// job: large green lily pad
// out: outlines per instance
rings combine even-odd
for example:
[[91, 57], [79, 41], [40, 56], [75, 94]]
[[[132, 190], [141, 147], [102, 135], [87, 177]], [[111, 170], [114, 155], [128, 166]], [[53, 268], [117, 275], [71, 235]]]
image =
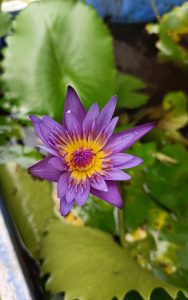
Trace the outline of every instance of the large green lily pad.
[[62, 116], [64, 99], [66, 94], [67, 85], [71, 85], [78, 91], [85, 106], [88, 107], [94, 102], [98, 101], [101, 106], [113, 95], [115, 88], [115, 73], [112, 40], [107, 28], [95, 11], [91, 8], [78, 1], [54, 0], [48, 0], [44, 1], [38, 1], [30, 5], [19, 14], [13, 24], [13, 34], [7, 38], [8, 46], [5, 51], [5, 59], [3, 63], [4, 71], [3, 79], [5, 84], [8, 98], [14, 99], [18, 99], [18, 104], [21, 111], [42, 114], [47, 114], [60, 120]]
[[170, 295], [174, 298], [178, 292], [178, 288], [172, 286], [156, 278], [150, 273], [140, 268], [125, 249], [121, 248], [113, 239], [111, 235], [102, 232], [98, 230], [85, 227], [77, 227], [66, 223], [59, 219], [53, 219], [48, 229], [48, 234], [44, 236], [41, 245], [41, 256], [44, 260], [42, 266], [43, 273], [49, 273], [49, 277], [46, 284], [46, 288], [53, 292], [65, 291], [65, 300], [79, 299], [86, 300], [102, 300], [106, 299], [111, 300], [114, 296], [121, 300], [130, 290], [137, 290], [144, 299], [149, 299], [152, 292], [156, 287], [161, 287], [167, 290]]

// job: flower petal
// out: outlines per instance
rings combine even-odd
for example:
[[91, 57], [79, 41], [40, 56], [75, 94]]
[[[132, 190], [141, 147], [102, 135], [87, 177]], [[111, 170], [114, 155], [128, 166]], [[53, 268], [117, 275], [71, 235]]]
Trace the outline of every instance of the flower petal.
[[90, 182], [91, 187], [93, 187], [95, 189], [106, 192], [108, 191], [108, 188], [106, 183], [102, 176], [98, 176], [96, 180], [93, 180], [93, 178]]
[[107, 183], [108, 191], [106, 192], [100, 191], [93, 188], [91, 188], [91, 193], [97, 197], [117, 207], [122, 208], [124, 204], [122, 200], [121, 196], [118, 190], [117, 184], [113, 181], [108, 181]]
[[60, 200], [60, 211], [62, 216], [66, 216], [70, 211], [72, 208], [74, 204], [74, 201], [70, 202], [72, 203], [67, 203], [65, 197], [62, 197]]
[[52, 155], [57, 157], [61, 157], [59, 153], [57, 153], [59, 152], [54, 149], [50, 148], [46, 146], [40, 145], [38, 145], [39, 148], [44, 151]]
[[67, 189], [66, 194], [66, 201], [67, 203], [71, 203], [75, 197], [76, 193], [76, 189], [75, 191], [74, 187], [71, 186], [71, 187]]
[[62, 125], [57, 122], [48, 116], [44, 116], [42, 119], [42, 121], [46, 126], [52, 130], [54, 130], [58, 129], [60, 132], [65, 130]]
[[29, 117], [32, 122], [33, 125], [35, 130], [36, 135], [37, 135], [46, 146], [48, 146], [48, 143], [46, 139], [43, 135], [41, 131], [40, 125], [42, 122], [42, 120], [36, 116], [34, 115], [30, 115]]
[[114, 168], [108, 171], [107, 172], [104, 177], [106, 181], [107, 180], [122, 181], [130, 180], [131, 178], [132, 177], [128, 174], [119, 169], [116, 169]]
[[80, 119], [77, 119], [75, 114], [70, 110], [69, 109], [66, 113], [65, 118], [66, 122], [66, 126], [69, 131], [75, 133], [79, 135], [81, 135], [82, 131], [82, 123], [78, 120]]
[[58, 170], [63, 171], [67, 170], [66, 169], [66, 168], [65, 166], [62, 158], [61, 158], [54, 157], [50, 159], [49, 162], [52, 166]]
[[128, 135], [132, 135], [132, 139], [128, 140], [130, 141], [126, 143], [125, 142], [124, 147], [122, 142], [122, 147], [118, 148], [121, 149], [118, 151], [123, 151], [130, 147], [133, 144], [139, 139], [153, 129], [156, 125], [156, 123], [148, 123], [137, 127], [126, 130], [119, 133], [113, 134], [109, 142], [113, 144], [117, 144], [120, 141], [126, 139]]
[[139, 165], [143, 163], [144, 162], [143, 159], [142, 159], [138, 157], [133, 157], [132, 159], [124, 163], [117, 166], [115, 166], [119, 169], [126, 169], [134, 167]]
[[45, 179], [56, 182], [59, 180], [59, 176], [60, 177], [62, 172], [53, 167], [49, 162], [49, 161], [52, 157], [53, 156], [49, 156], [35, 164], [28, 169], [28, 172], [33, 176], [38, 177], [42, 179]]
[[128, 162], [133, 158], [134, 158], [134, 156], [130, 154], [124, 153], [114, 153], [109, 156], [105, 158], [108, 160], [106, 161], [110, 160], [113, 166], [117, 166]]
[[92, 129], [93, 122], [94, 122], [97, 117], [99, 113], [99, 108], [97, 103], [94, 103], [90, 108], [85, 117], [83, 124], [83, 130], [86, 135], [90, 134], [89, 133]]
[[64, 109], [63, 124], [66, 128], [66, 122], [65, 118], [66, 112], [70, 110], [71, 111], [75, 114], [76, 118], [82, 123], [85, 117], [86, 113], [85, 109], [82, 104], [79, 98], [79, 97], [74, 89], [73, 89], [70, 85], [67, 90], [67, 92]]
[[85, 203], [87, 201], [90, 190], [90, 186], [88, 181], [86, 181], [84, 186], [81, 187], [83, 188], [78, 188], [78, 191], [75, 197], [75, 200], [78, 205], [79, 206], [83, 206]]
[[111, 120], [114, 113], [117, 101], [117, 96], [113, 96], [110, 101], [106, 104], [100, 113], [98, 117], [96, 123], [97, 129], [99, 132], [101, 128], [105, 126], [108, 126]]
[[106, 138], [109, 139], [113, 133], [114, 130], [116, 126], [119, 119], [119, 117], [116, 117], [112, 119], [110, 123], [105, 130], [104, 135], [105, 133]]
[[126, 149], [128, 144], [129, 146], [135, 138], [135, 134], [133, 133], [128, 133], [130, 134], [126, 134], [124, 137], [118, 136], [115, 139], [113, 134], [112, 136], [104, 148], [104, 152], [105, 151], [119, 152], [122, 151], [125, 147]]
[[64, 172], [60, 177], [58, 182], [57, 189], [57, 195], [60, 199], [61, 198], [65, 195], [68, 185], [68, 182], [69, 176], [68, 172]]

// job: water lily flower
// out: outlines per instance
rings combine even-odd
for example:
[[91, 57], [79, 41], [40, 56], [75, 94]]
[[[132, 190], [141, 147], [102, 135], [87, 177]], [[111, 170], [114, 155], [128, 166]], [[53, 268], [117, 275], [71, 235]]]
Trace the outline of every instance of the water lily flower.
[[49, 155], [45, 158], [29, 168], [28, 171], [31, 175], [52, 181], [57, 182], [57, 195], [60, 200], [60, 211], [63, 216], [67, 215], [74, 205], [83, 206], [87, 200], [90, 193], [105, 201], [119, 208], [123, 208], [123, 201], [119, 192], [116, 181], [127, 181], [132, 177], [122, 170], [139, 165], [144, 161], [140, 158], [123, 152], [154, 127], [154, 123], [151, 123], [143, 125], [117, 133], [113, 133], [119, 118], [117, 117], [112, 118], [116, 105], [117, 97], [115, 96], [107, 103], [101, 111], [96, 103], [91, 106], [87, 113], [73, 87], [68, 87], [65, 103], [63, 120], [61, 125], [46, 115], [41, 119], [34, 115], [30, 116], [32, 122], [35, 129], [36, 133], [44, 145], [40, 147]]

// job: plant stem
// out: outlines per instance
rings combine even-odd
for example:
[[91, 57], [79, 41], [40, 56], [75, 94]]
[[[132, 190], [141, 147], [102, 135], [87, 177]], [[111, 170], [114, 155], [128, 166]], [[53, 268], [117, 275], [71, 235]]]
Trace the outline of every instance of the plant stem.
[[118, 209], [118, 224], [119, 234], [121, 246], [124, 248], [126, 247], [125, 234], [124, 218], [124, 209]]
[[154, 13], [158, 21], [160, 21], [160, 17], [158, 9], [156, 5], [155, 0], [149, 0], [150, 3]]

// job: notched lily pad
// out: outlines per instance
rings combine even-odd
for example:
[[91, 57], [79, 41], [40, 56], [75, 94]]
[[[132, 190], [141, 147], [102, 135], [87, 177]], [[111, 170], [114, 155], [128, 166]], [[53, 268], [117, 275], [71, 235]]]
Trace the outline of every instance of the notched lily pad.
[[46, 288], [55, 293], [61, 291], [65, 291], [65, 300], [81, 299], [86, 300], [90, 299], [97, 300], [111, 299], [115, 297], [122, 299], [129, 292], [136, 289], [144, 299], [148, 300], [153, 290], [158, 287], [164, 288], [174, 299], [177, 295], [178, 289], [156, 278], [150, 273], [140, 268], [125, 249], [121, 248], [113, 239], [111, 235], [102, 232], [95, 229], [84, 227], [77, 227], [66, 223], [58, 219], [54, 219], [49, 226], [47, 235], [43, 237], [41, 245], [41, 258], [43, 258], [42, 271], [50, 274], [46, 284]]

